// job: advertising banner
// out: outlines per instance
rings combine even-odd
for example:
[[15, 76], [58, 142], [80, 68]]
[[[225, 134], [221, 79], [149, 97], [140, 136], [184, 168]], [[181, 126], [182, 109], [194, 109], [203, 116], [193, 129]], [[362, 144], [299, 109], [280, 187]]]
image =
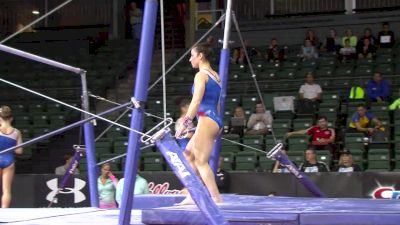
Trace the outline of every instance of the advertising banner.
[[[328, 197], [335, 198], [364, 198], [387, 199], [400, 199], [400, 172], [365, 172], [343, 173], [329, 172], [327, 173], [314, 173], [306, 174]], [[310, 197], [312, 196], [296, 179], [292, 174], [277, 174], [265, 172], [260, 173], [252, 172], [231, 172], [229, 193], [233, 193], [247, 195], [271, 196]], [[57, 191], [60, 184], [62, 176], [51, 175], [47, 174], [36, 175], [24, 174], [17, 174], [14, 179], [12, 192], [13, 198], [11, 207], [47, 207]], [[72, 176], [67, 184], [65, 189], [61, 190], [53, 202], [52, 207], [86, 207], [90, 206], [87, 179], [85, 175]], [[179, 194], [183, 186], [172, 171], [165, 171], [163, 172], [140, 172], [140, 175], [148, 181], [150, 193], [157, 194]], [[123, 177], [121, 173], [115, 173], [118, 179]]]

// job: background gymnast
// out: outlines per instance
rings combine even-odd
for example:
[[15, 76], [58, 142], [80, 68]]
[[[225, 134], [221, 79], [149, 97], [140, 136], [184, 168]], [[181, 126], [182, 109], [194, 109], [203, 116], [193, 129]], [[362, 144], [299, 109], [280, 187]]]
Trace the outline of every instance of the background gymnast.
[[[6, 208], [10, 207], [11, 201], [11, 191], [12, 183], [15, 171], [14, 154], [23, 154], [23, 148], [18, 148], [13, 151], [9, 151], [5, 153], [0, 154], [0, 175], [2, 178], [2, 190], [1, 207]], [[22, 137], [20, 131], [13, 127], [11, 124], [13, 120], [12, 111], [10, 107], [6, 106], [0, 106], [0, 151], [13, 147], [22, 143]]]
[[[175, 136], [178, 138], [185, 134], [192, 123], [193, 118], [197, 115], [198, 121], [195, 133], [188, 143], [185, 152], [185, 156], [194, 170], [200, 177], [210, 193], [213, 200], [217, 203], [221, 203], [222, 199], [217, 187], [214, 174], [208, 162], [210, 157], [215, 139], [223, 127], [223, 123], [218, 115], [219, 103], [221, 88], [220, 79], [218, 73], [211, 68], [210, 61], [212, 52], [209, 46], [205, 44], [200, 44], [192, 48], [190, 60], [192, 67], [200, 70], [195, 76], [192, 91], [193, 96], [187, 112], [185, 116], [178, 126]], [[193, 200], [189, 194], [179, 205], [190, 204], [194, 204]]]

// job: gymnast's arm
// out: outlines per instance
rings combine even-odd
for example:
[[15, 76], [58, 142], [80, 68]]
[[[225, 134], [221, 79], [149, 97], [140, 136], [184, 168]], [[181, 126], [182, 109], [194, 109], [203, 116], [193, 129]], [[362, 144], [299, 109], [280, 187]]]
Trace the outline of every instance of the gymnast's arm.
[[[17, 137], [17, 145], [20, 145], [22, 142], [22, 136], [20, 132], [21, 131], [16, 131], [18, 132]], [[19, 155], [23, 154], [23, 148], [18, 148], [17, 149], [16, 148], [14, 152], [16, 152], [14, 153]]]
[[192, 99], [187, 112], [186, 115], [188, 117], [191, 119], [193, 119], [196, 115], [203, 97], [204, 95], [207, 76], [203, 73], [202, 72], [198, 72], [195, 77], [194, 82], [194, 91]]

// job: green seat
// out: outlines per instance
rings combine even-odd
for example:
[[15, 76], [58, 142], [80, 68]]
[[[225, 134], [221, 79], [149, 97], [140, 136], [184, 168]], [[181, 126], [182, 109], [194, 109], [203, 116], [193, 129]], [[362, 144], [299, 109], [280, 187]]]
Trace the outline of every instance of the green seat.
[[329, 119], [327, 120], [332, 120], [332, 119], [334, 120], [337, 116], [337, 108], [335, 107], [320, 107], [318, 111], [318, 115], [321, 116], [325, 116]]
[[106, 134], [108, 138], [113, 138], [126, 136], [126, 130], [120, 127], [112, 126], [107, 132]]
[[337, 91], [333, 92], [324, 92], [322, 96], [322, 101], [319, 105], [319, 107], [333, 107], [337, 106], [338, 100], [339, 102], [340, 97]]
[[365, 151], [362, 149], [350, 149], [352, 150], [348, 150], [350, 151], [354, 162], [360, 165], [364, 163], [365, 156], [364, 156]]
[[110, 154], [111, 152], [112, 147], [113, 143], [113, 140], [109, 138], [101, 138], [95, 143], [96, 151], [96, 155], [100, 156], [104, 154]]
[[322, 78], [327, 77], [331, 77], [333, 75], [334, 71], [334, 69], [330, 67], [325, 67], [327, 68], [320, 68], [320, 69], [316, 71], [316, 77]]
[[221, 154], [222, 152], [227, 153], [235, 153], [240, 151], [240, 149], [238, 145], [222, 145], [221, 148]]
[[41, 113], [45, 112], [45, 105], [41, 103], [32, 103], [34, 104], [29, 104], [29, 112], [34, 114], [37, 113]]
[[309, 144], [309, 138], [311, 138], [307, 135], [297, 135], [295, 136], [291, 136], [288, 140], [289, 151], [293, 152], [294, 151], [298, 151], [303, 152], [308, 148]]
[[17, 129], [21, 132], [21, 133], [23, 141], [24, 142], [28, 140], [32, 137], [32, 133], [33, 131], [30, 127], [30, 125], [27, 125], [27, 126], [20, 128]]
[[272, 171], [273, 167], [275, 164], [276, 160], [273, 160], [266, 157], [265, 154], [260, 154], [259, 157], [259, 169], [261, 169], [263, 171], [268, 172]]
[[392, 171], [400, 171], [400, 151], [396, 151], [398, 152], [395, 152], [395, 159], [394, 159], [395, 161], [394, 166], [394, 170]]
[[162, 171], [164, 170], [165, 162], [163, 155], [159, 152], [148, 152], [144, 154], [143, 155], [143, 170], [146, 171]]
[[299, 64], [297, 61], [292, 61], [289, 60], [281, 62], [281, 66], [282, 70], [289, 69], [297, 70], [296, 69], [298, 68]]
[[303, 129], [307, 129], [313, 126], [313, 120], [311, 119], [304, 119], [300, 118], [302, 119], [297, 119], [293, 120], [293, 129], [296, 130]]
[[18, 116], [14, 116], [13, 122], [15, 127], [16, 127], [20, 129], [24, 127], [29, 127], [31, 123], [31, 120], [29, 116], [25, 115], [22, 115]]
[[230, 109], [233, 113], [234, 108], [240, 104], [241, 104], [241, 101], [240, 96], [227, 96], [225, 100], [225, 109]]
[[259, 102], [259, 99], [257, 95], [252, 95], [248, 96], [242, 96], [242, 104], [243, 108], [248, 109], [253, 109], [251, 110], [255, 109], [256, 104]]
[[304, 161], [304, 151], [288, 151], [287, 154], [288, 158], [294, 163], [298, 166]]
[[[263, 149], [264, 143], [263, 136], [255, 135], [248, 135], [243, 137], [243, 144], [246, 145], [254, 147], [254, 148]], [[244, 150], [246, 150], [245, 147]]]
[[231, 142], [232, 141], [240, 143], [240, 136], [236, 134], [226, 134], [221, 137], [223, 138], [221, 141], [221, 151], [223, 151], [236, 152], [241, 150], [241, 147], [235, 143]]
[[[41, 127], [37, 128], [35, 126], [33, 129], [33, 137], [37, 137], [42, 135], [45, 134], [49, 133], [51, 131], [50, 127]], [[44, 142], [49, 142], [48, 138], [47, 140], [41, 141]]]
[[236, 155], [236, 165], [235, 169], [237, 170], [248, 171], [254, 171], [256, 167], [257, 163], [257, 154], [254, 152], [238, 152]]
[[115, 138], [114, 139], [113, 152], [117, 154], [127, 153], [126, 152], [128, 144], [128, 137], [117, 137]]
[[14, 118], [17, 115], [26, 115], [27, 111], [27, 109], [26, 105], [22, 104], [11, 104], [10, 106], [12, 110]]
[[389, 149], [374, 149], [368, 151], [368, 171], [386, 171], [390, 170], [390, 160]]
[[291, 120], [289, 119], [277, 119], [273, 121], [272, 127], [274, 130], [279, 129], [285, 129], [290, 130], [292, 128], [291, 124]]
[[[276, 139], [273, 138], [272, 135], [267, 135], [265, 139], [265, 146], [266, 144], [265, 148], [267, 152], [268, 151], [272, 149], [272, 148], [276, 146], [277, 143], [283, 143], [284, 141], [285, 140], [278, 138], [280, 137], [275, 137]], [[276, 133], [275, 134], [276, 136]]]
[[351, 152], [351, 149], [364, 149], [365, 147], [365, 141], [364, 139], [365, 137], [363, 133], [346, 133], [345, 136], [345, 148], [350, 150]]
[[52, 128], [53, 129], [59, 128], [65, 126], [66, 124], [66, 119], [64, 115], [62, 114], [54, 114], [49, 117], [50, 125]]
[[291, 68], [287, 68], [280, 71], [277, 71], [275, 75], [276, 79], [294, 79], [294, 78], [296, 75], [297, 70]]
[[374, 69], [376, 70], [380, 72], [381, 72], [382, 75], [392, 75], [394, 74], [394, 70], [392, 65], [390, 64], [380, 64]]
[[155, 164], [153, 163], [164, 164], [165, 162], [164, 158], [162, 154], [163, 153], [157, 152], [148, 152], [142, 155], [143, 159], [144, 164], [149, 163]]
[[[111, 171], [121, 171], [121, 158], [117, 159], [116, 159], [109, 162], [110, 166], [111, 166]], [[101, 161], [101, 162], [115, 157], [119, 155], [116, 154], [104, 154], [100, 156], [99, 161]]]
[[234, 157], [234, 153], [232, 152], [222, 152], [220, 153], [220, 157], [222, 157], [223, 161], [222, 168], [225, 170], [233, 170]]
[[47, 115], [41, 114], [37, 114], [33, 116], [33, 123], [34, 127], [38, 128], [39, 127], [49, 127], [49, 117], [48, 119]]
[[295, 78], [298, 79], [305, 79], [303, 78], [307, 75], [305, 74], [312, 73], [314, 74], [315, 73], [314, 70], [315, 72], [315, 67], [300, 67], [302, 68], [298, 71], [297, 72]]
[[309, 59], [311, 60], [306, 60], [301, 63], [301, 68], [313, 68], [313, 69], [317, 67], [318, 63], [317, 65], [317, 60], [313, 60]]
[[63, 106], [61, 104], [55, 103], [47, 103], [46, 108], [47, 108], [47, 112], [50, 114], [63, 114], [64, 112]]
[[355, 68], [354, 74], [357, 76], [371, 77], [373, 72], [372, 68], [368, 67], [360, 67], [356, 69]]
[[317, 152], [316, 150], [317, 156], [317, 160], [320, 161], [324, 162], [329, 167], [332, 163], [332, 157], [330, 151], [324, 150], [318, 150]]

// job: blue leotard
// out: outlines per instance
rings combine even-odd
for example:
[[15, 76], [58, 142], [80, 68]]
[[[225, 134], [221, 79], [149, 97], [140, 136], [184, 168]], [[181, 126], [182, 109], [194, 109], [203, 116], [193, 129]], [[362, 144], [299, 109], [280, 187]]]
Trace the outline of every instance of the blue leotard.
[[[220, 99], [221, 87], [210, 71], [206, 70], [203, 71], [208, 74], [208, 80], [205, 86], [205, 89], [203, 97], [198, 110], [197, 116], [206, 116], [210, 118], [216, 122], [220, 129], [223, 128], [223, 123], [221, 119], [218, 114], [218, 110], [217, 112], [219, 100]], [[193, 84], [192, 90], [192, 94], [193, 94], [195, 86]]]
[[[0, 151], [4, 150], [17, 145], [17, 139], [18, 133], [16, 129], [14, 129], [14, 131], [10, 134], [4, 134], [0, 132]], [[2, 169], [6, 168], [12, 164], [13, 162], [14, 164], [14, 151], [10, 151], [5, 153], [0, 154], [0, 169]]]

